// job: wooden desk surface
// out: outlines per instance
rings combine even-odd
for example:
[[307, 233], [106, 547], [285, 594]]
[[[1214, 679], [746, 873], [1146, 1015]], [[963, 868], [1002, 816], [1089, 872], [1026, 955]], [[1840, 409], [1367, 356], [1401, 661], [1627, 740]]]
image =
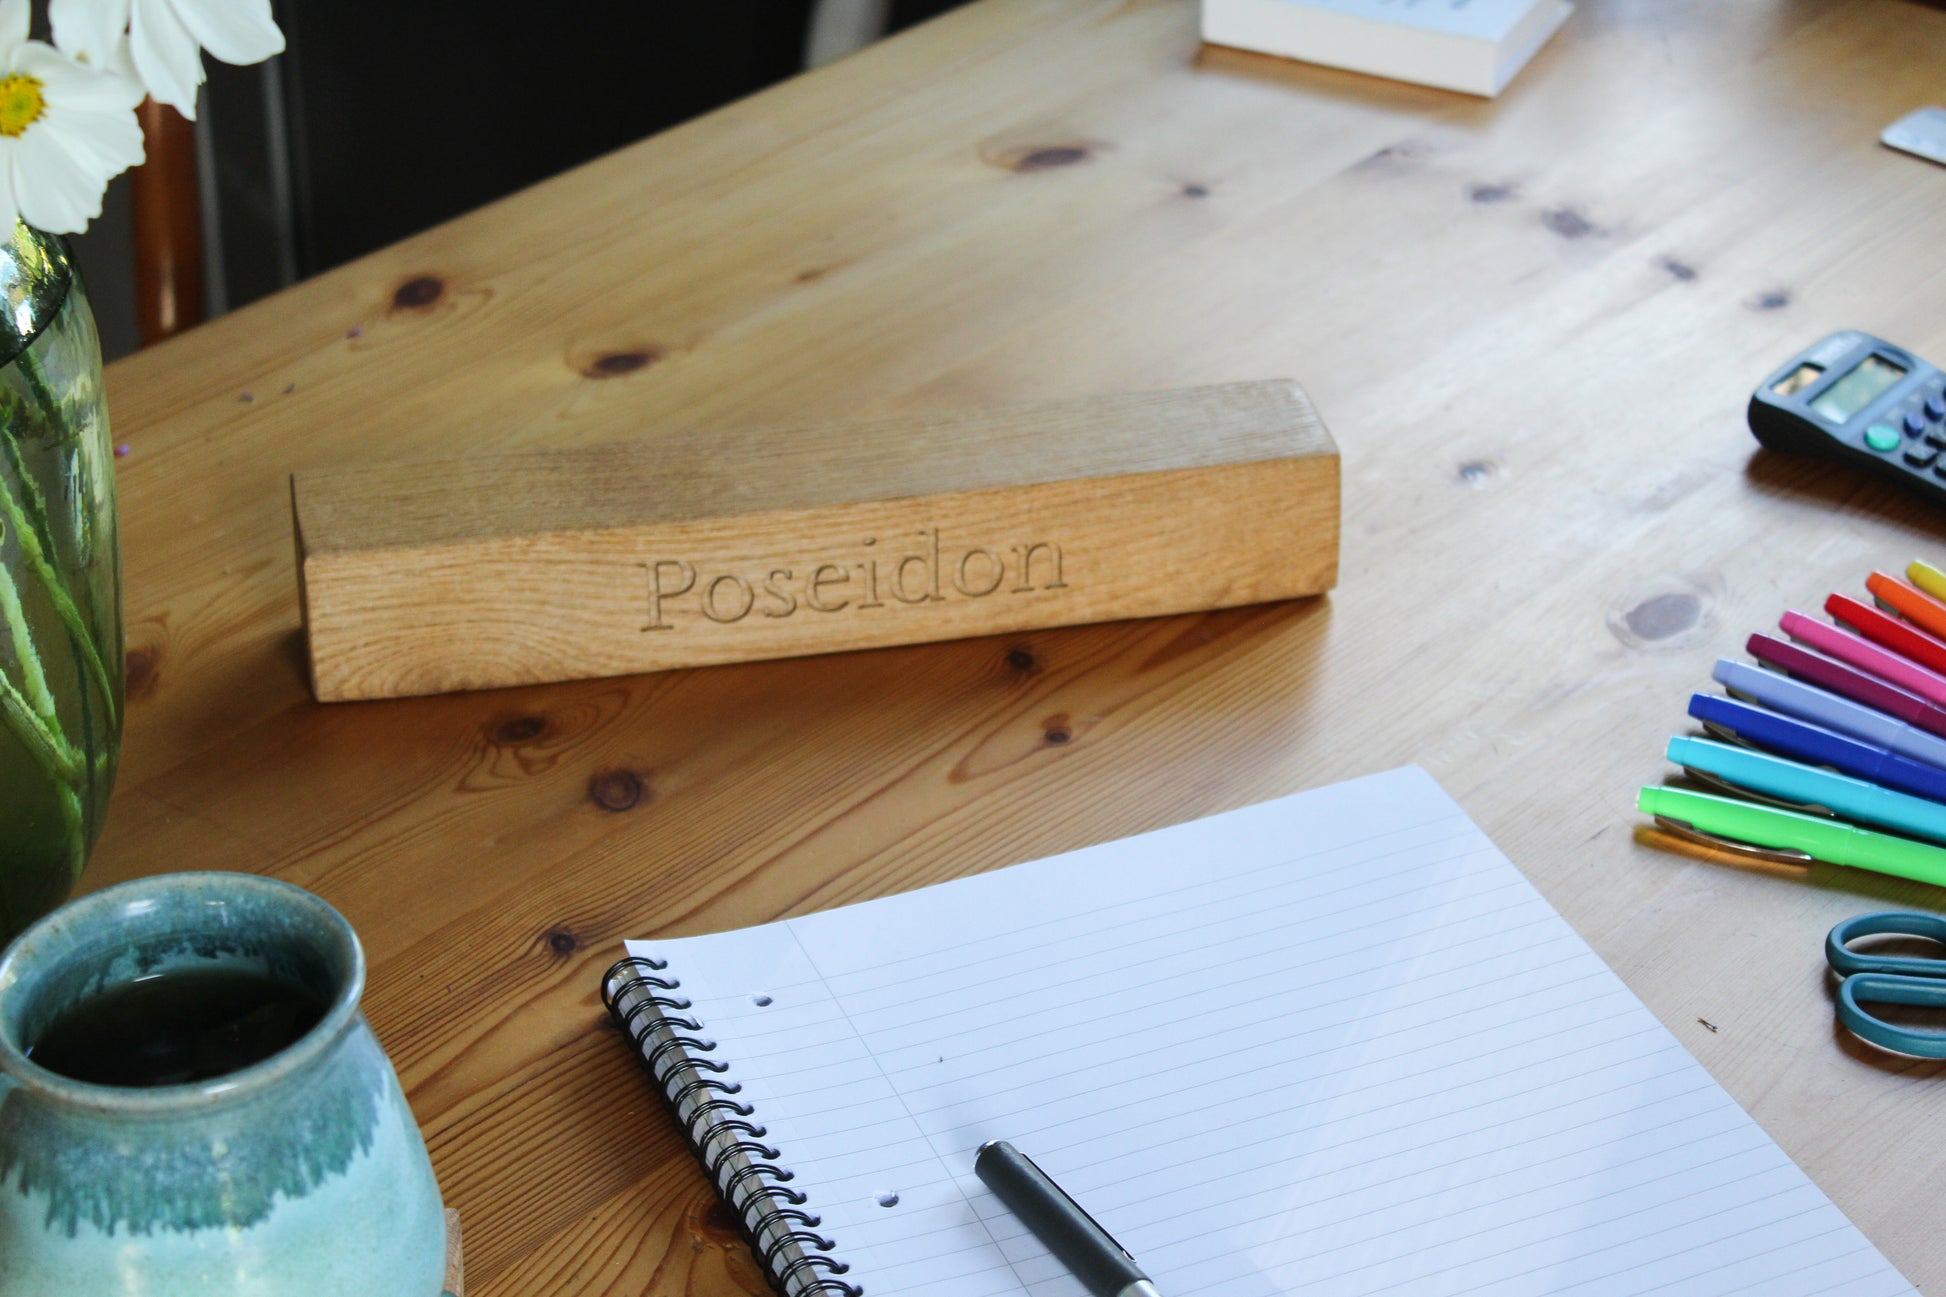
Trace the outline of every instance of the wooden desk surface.
[[[988, 0], [116, 364], [108, 379], [121, 460], [131, 699], [124, 775], [88, 885], [189, 866], [267, 871], [323, 893], [356, 923], [373, 958], [367, 1009], [409, 1089], [449, 1202], [464, 1213], [474, 1297], [757, 1291], [758, 1279], [596, 1002], [595, 983], [625, 936], [740, 926], [1028, 859], [1409, 761], [1429, 768], [1704, 1063], [1915, 1282], [1946, 1293], [1943, 1068], [1876, 1059], [1835, 1032], [1819, 945], [1830, 923], [1868, 907], [1943, 904], [1940, 893], [1856, 873], [1767, 874], [1653, 848], [1631, 806], [1714, 659], [1778, 616], [1920, 553], [1946, 557], [1945, 514], [1852, 475], [1756, 453], [1741, 414], [1751, 384], [1784, 355], [1836, 326], [1859, 325], [1946, 360], [1946, 170], [1879, 147], [1880, 128], [1946, 92], [1946, 11], [1901, 0], [1764, 0], [1678, 5], [1592, 0], [1496, 103], [1198, 46], [1186, 0]], [[516, 691], [321, 708], [301, 680], [286, 477], [301, 466], [465, 448], [530, 445], [1285, 375], [1307, 383], [1346, 461], [1343, 584], [1330, 598], [1170, 620]]]

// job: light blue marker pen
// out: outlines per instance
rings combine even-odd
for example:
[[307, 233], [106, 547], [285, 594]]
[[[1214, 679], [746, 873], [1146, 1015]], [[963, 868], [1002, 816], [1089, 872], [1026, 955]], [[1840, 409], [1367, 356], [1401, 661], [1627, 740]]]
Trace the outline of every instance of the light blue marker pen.
[[1946, 805], [1879, 786], [1866, 781], [1733, 745], [1694, 737], [1672, 737], [1667, 748], [1668, 759], [1710, 783], [1730, 785], [1729, 791], [1753, 794], [1804, 809], [1823, 809], [1842, 819], [1859, 821], [1946, 844]]
[[1946, 770], [1946, 740], [1890, 715], [1773, 670], [1728, 659], [1718, 659], [1712, 675], [1729, 693], [1801, 720], [1810, 722]]

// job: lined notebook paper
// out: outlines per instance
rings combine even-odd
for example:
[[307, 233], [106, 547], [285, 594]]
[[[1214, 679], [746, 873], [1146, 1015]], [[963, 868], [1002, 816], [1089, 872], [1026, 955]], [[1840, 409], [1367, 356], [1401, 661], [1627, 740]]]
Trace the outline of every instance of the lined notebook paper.
[[1423, 771], [1405, 768], [1057, 857], [802, 918], [707, 937], [628, 943], [637, 963], [610, 976], [612, 998], [783, 1291], [943, 1297], [1080, 1297], [1081, 1289], [973, 1176], [976, 1147], [1005, 1137], [1039, 1163], [1144, 1264], [1165, 1297], [1610, 1295], [1892, 1297], [1915, 1291], [1724, 1092]]

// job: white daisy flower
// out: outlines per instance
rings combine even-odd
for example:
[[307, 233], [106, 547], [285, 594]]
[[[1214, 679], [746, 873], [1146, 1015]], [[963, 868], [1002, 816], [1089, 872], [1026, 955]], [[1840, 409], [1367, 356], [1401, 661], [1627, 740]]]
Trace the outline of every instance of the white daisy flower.
[[50, 0], [49, 11], [55, 44], [67, 54], [89, 65], [114, 70], [130, 67], [152, 97], [194, 119], [198, 90], [205, 78], [201, 56], [204, 50], [220, 61], [235, 64], [257, 63], [285, 49], [284, 37], [272, 17], [271, 0]]
[[100, 212], [103, 192], [112, 177], [144, 160], [141, 129], [133, 111], [144, 93], [132, 80], [80, 65], [44, 42], [29, 40], [30, 0], [0, 0], [0, 230], [11, 229], [17, 219], [51, 233], [79, 233]]

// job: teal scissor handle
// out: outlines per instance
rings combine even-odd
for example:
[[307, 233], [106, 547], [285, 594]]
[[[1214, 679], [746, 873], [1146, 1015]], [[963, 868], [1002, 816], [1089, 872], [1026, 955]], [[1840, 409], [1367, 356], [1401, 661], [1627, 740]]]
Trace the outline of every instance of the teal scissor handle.
[[1946, 958], [1862, 954], [1848, 949], [1848, 943], [1866, 936], [1905, 935], [1927, 938], [1946, 946], [1946, 917], [1926, 913], [1893, 911], [1861, 915], [1837, 924], [1827, 936], [1825, 953], [1830, 967], [1842, 976], [1864, 973], [1889, 974], [1928, 978], [1946, 978]]
[[1906, 1028], [1889, 1023], [1865, 1010], [1861, 1003], [1891, 1003], [1946, 1008], [1946, 980], [1860, 972], [1845, 978], [1838, 988], [1837, 1017], [1850, 1032], [1871, 1044], [1911, 1056], [1946, 1059], [1946, 1031]]
[[1927, 938], [1946, 945], [1946, 918], [1918, 912], [1884, 912], [1859, 916], [1836, 925], [1826, 937], [1826, 958], [1831, 967], [1844, 978], [1838, 989], [1837, 1012], [1840, 1022], [1857, 1037], [1877, 1046], [1917, 1057], [1946, 1058], [1946, 1031], [1909, 1028], [1887, 1022], [1862, 1007], [1871, 1002], [1946, 1008], [1946, 959], [1917, 956], [1867, 955], [1849, 950], [1848, 943], [1864, 936], [1905, 935]]

